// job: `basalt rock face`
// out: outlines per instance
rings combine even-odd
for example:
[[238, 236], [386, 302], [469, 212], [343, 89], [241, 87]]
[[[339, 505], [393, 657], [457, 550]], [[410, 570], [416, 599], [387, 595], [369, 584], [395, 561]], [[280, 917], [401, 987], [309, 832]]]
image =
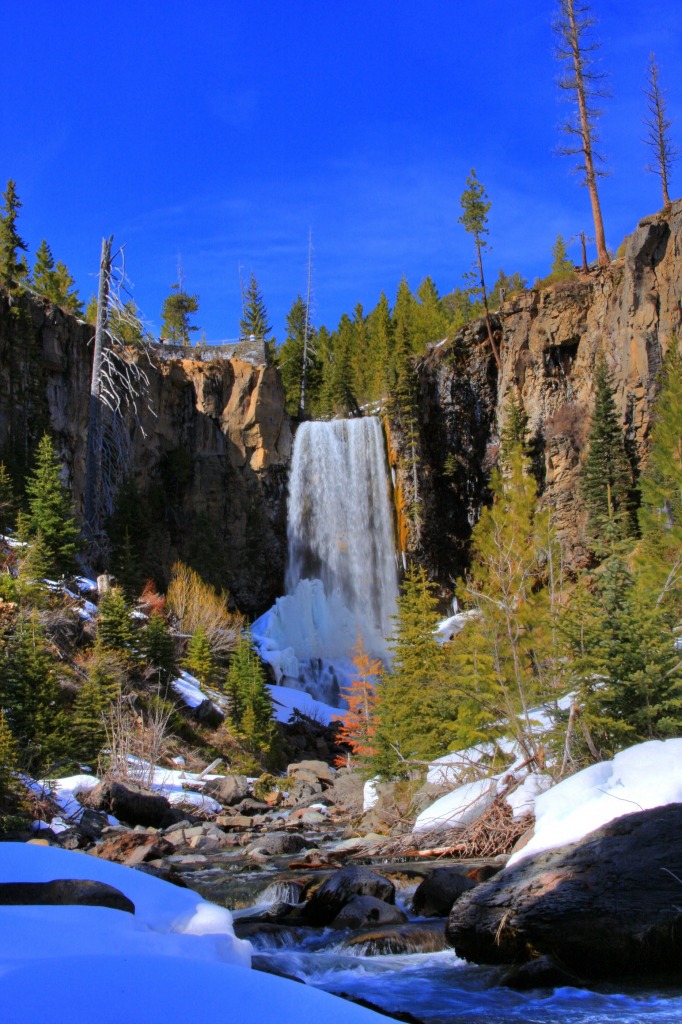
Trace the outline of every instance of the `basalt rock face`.
[[[281, 591], [286, 553], [286, 489], [291, 443], [290, 423], [284, 409], [284, 393], [277, 371], [269, 365], [235, 358], [209, 362], [182, 358], [163, 359], [132, 352], [127, 355], [143, 369], [147, 381], [144, 397], [125, 412], [126, 464], [141, 491], [152, 496], [158, 529], [154, 557], [162, 576], [177, 558], [207, 563], [214, 579], [229, 590], [242, 610], [261, 613]], [[0, 456], [23, 473], [43, 431], [50, 429], [79, 513], [83, 507], [93, 327], [78, 321], [44, 299], [22, 296], [11, 309], [0, 295]]]
[[396, 434], [390, 451], [404, 510], [417, 498], [418, 515], [406, 516], [400, 533], [404, 548], [417, 555], [446, 589], [466, 564], [467, 542], [485, 496], [486, 484], [498, 450], [508, 396], [513, 392], [522, 401], [535, 442], [536, 472], [545, 502], [551, 503], [570, 564], [576, 568], [588, 560], [584, 539], [585, 514], [578, 481], [594, 398], [594, 369], [602, 352], [611, 374], [624, 431], [635, 460], [645, 456], [657, 377], [665, 353], [682, 323], [682, 200], [667, 212], [643, 219], [628, 240], [624, 259], [544, 288], [527, 290], [510, 296], [491, 320], [503, 361], [500, 373], [493, 359], [482, 320], [468, 326], [453, 339], [434, 346], [418, 364], [421, 439], [420, 470], [415, 480]]

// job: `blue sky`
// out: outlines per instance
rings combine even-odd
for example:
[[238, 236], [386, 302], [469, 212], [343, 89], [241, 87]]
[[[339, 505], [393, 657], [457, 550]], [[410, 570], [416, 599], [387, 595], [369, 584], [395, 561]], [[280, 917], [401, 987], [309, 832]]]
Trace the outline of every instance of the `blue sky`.
[[[387, 0], [252, 0], [138, 1], [49, 3], [7, 4], [2, 16], [3, 59], [0, 65], [0, 185], [14, 177], [23, 206], [18, 226], [33, 255], [43, 237], [74, 275], [84, 301], [95, 291], [101, 237], [110, 234], [125, 246], [127, 271], [138, 305], [152, 325], [160, 326], [160, 309], [181, 264], [186, 288], [201, 299], [196, 322], [210, 341], [236, 337], [240, 312], [239, 268], [258, 277], [277, 339], [283, 340], [285, 315], [299, 292], [305, 294], [308, 232], [312, 230], [315, 324], [332, 326], [359, 301], [369, 311], [385, 289], [391, 302], [403, 273], [414, 290], [429, 273], [443, 295], [459, 285], [472, 260], [471, 242], [457, 221], [466, 176], [474, 166], [491, 199], [488, 279], [517, 270], [530, 279], [548, 272], [554, 238], [592, 232], [588, 196], [570, 173], [571, 160], [555, 155], [564, 108], [559, 97], [551, 27], [554, 0], [512, 5], [501, 0], [394, 2]], [[610, 175], [601, 185], [607, 241], [614, 250], [641, 217], [661, 207], [658, 180], [645, 172], [643, 82], [649, 52], [655, 51], [668, 97], [674, 138], [682, 148], [682, 17], [678, 0], [593, 0], [603, 70], [609, 72], [612, 97], [605, 102], [599, 129]], [[682, 161], [673, 175], [672, 196], [682, 196]]]

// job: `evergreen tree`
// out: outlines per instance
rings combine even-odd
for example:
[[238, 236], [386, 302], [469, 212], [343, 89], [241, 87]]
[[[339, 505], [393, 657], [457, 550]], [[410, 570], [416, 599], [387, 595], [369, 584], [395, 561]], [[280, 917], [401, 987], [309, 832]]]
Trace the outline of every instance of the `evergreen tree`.
[[376, 710], [377, 724], [373, 742], [376, 752], [372, 760], [375, 770], [385, 776], [408, 775], [415, 759], [422, 761], [439, 755], [447, 746], [449, 735], [448, 720], [452, 712], [444, 698], [443, 686], [444, 670], [443, 650], [434, 637], [434, 627], [437, 620], [437, 602], [433, 587], [422, 567], [412, 566], [406, 573], [398, 603], [395, 634], [392, 642], [392, 664], [377, 686], [378, 700]]
[[561, 234], [558, 234], [554, 245], [552, 248], [552, 262], [550, 270], [550, 278], [553, 280], [559, 280], [573, 275], [574, 271], [574, 262], [570, 260], [565, 243]]
[[661, 376], [660, 389], [654, 408], [650, 450], [640, 482], [642, 500], [639, 515], [642, 540], [637, 559], [637, 573], [649, 590], [655, 602], [671, 615], [674, 625], [682, 619], [682, 360], [677, 339], [673, 338], [666, 356]]
[[13, 487], [10, 475], [4, 463], [0, 462], [0, 530], [14, 527], [16, 514], [16, 501]]
[[102, 638], [98, 636], [84, 663], [84, 667], [87, 673], [88, 681], [98, 689], [105, 710], [111, 705], [117, 703], [121, 694], [128, 682], [128, 660], [127, 655], [105, 645]]
[[43, 239], [36, 253], [32, 277], [32, 283], [35, 290], [40, 294], [54, 301], [56, 288], [55, 273], [55, 262], [50, 247], [45, 239]]
[[246, 629], [232, 655], [227, 678], [227, 691], [231, 698], [230, 719], [250, 752], [260, 756], [267, 762], [276, 757], [277, 735], [273, 720], [273, 703], [266, 681], [262, 663], [254, 649], [250, 632]]
[[161, 337], [171, 343], [189, 347], [191, 343], [191, 334], [199, 329], [190, 322], [190, 317], [198, 311], [199, 305], [198, 295], [191, 295], [183, 288], [182, 283], [174, 283], [171, 287], [171, 293], [164, 301], [162, 309]]
[[524, 290], [527, 286], [527, 282], [517, 270], [512, 276], [506, 275], [501, 268], [498, 273], [498, 277], [488, 297], [489, 310], [497, 310], [506, 297], [510, 295]]
[[[137, 348], [141, 347], [149, 335], [142, 322], [138, 308], [134, 300], [129, 300], [120, 305], [114, 305], [108, 312], [108, 321], [107, 328], [112, 337], [122, 344]], [[95, 301], [95, 315], [96, 313], [96, 299]]]
[[588, 529], [592, 551], [600, 557], [615, 550], [622, 541], [634, 534], [632, 472], [627, 456], [622, 429], [618, 418], [610, 379], [605, 360], [601, 357], [595, 369], [595, 405], [587, 441], [587, 450], [581, 471], [581, 488], [588, 514]]
[[206, 631], [203, 626], [199, 626], [190, 638], [183, 663], [183, 667], [202, 684], [208, 686], [215, 685], [217, 667]]
[[[285, 341], [277, 353], [276, 362], [279, 368], [285, 390], [287, 412], [292, 416], [298, 416], [300, 408], [302, 378], [304, 367], [304, 354], [306, 361], [305, 369], [306, 375], [306, 407], [314, 406], [319, 388], [319, 374], [316, 356], [313, 349], [311, 332], [309, 327], [305, 302], [299, 294], [286, 317], [286, 327], [287, 333]], [[306, 327], [309, 335], [307, 347], [305, 343]]]
[[19, 760], [17, 747], [4, 711], [0, 707], [0, 809], [6, 809], [12, 798], [16, 796], [19, 790], [19, 785], [17, 777]]
[[16, 224], [19, 210], [22, 205], [17, 195], [15, 182], [10, 179], [2, 196], [4, 204], [0, 208], [0, 287], [4, 288], [10, 295], [19, 288], [26, 278], [26, 272], [25, 265], [20, 258], [19, 253], [28, 251], [27, 245], [17, 232]]
[[424, 351], [427, 344], [439, 341], [445, 338], [448, 333], [448, 316], [444, 309], [436, 285], [428, 275], [420, 284], [416, 294], [417, 302], [413, 312], [413, 337], [412, 346], [414, 351], [420, 354]]
[[30, 539], [40, 533], [48, 556], [50, 573], [64, 574], [75, 571], [79, 532], [68, 491], [62, 482], [59, 462], [55, 454], [51, 438], [46, 433], [39, 443], [34, 466], [25, 486], [29, 511], [21, 516], [20, 531], [25, 539]]
[[97, 619], [97, 637], [102, 648], [120, 653], [128, 661], [136, 661], [136, 633], [131, 617], [131, 611], [120, 588], [114, 587], [102, 595], [99, 604], [99, 613]]
[[239, 328], [241, 337], [268, 340], [272, 328], [268, 321], [268, 315], [264, 300], [254, 273], [252, 272], [243, 297], [243, 316], [240, 320]]
[[129, 601], [139, 595], [146, 578], [146, 569], [148, 565], [147, 550], [151, 529], [151, 518], [148, 500], [142, 493], [132, 476], [126, 476], [121, 482], [115, 495], [112, 513], [104, 526], [111, 545], [111, 569]]
[[100, 688], [92, 677], [88, 677], [82, 684], [72, 708], [68, 726], [70, 752], [74, 760], [96, 770], [99, 755], [106, 741], [106, 733], [104, 718], [106, 703]]
[[500, 433], [501, 441], [501, 450], [503, 457], [514, 452], [516, 446], [520, 445], [526, 455], [528, 448], [527, 444], [528, 418], [522, 403], [517, 396], [516, 392], [513, 388], [509, 394], [505, 407], [505, 421]]
[[166, 692], [175, 675], [175, 655], [173, 638], [161, 612], [155, 611], [142, 631], [139, 641], [140, 652], [163, 691]]
[[78, 295], [74, 279], [67, 267], [62, 261], [57, 261], [55, 268], [56, 296], [56, 300], [57, 304], [66, 309], [75, 316], [83, 316], [83, 305]]
[[483, 186], [478, 180], [474, 168], [466, 181], [467, 187], [460, 198], [460, 204], [463, 212], [459, 219], [465, 230], [473, 237], [476, 256], [475, 268], [468, 276], [474, 283], [473, 291], [480, 295], [483, 303], [488, 338], [499, 372], [502, 369], [500, 355], [495, 341], [489, 314], [488, 299], [483, 266], [483, 253], [487, 247], [488, 215], [491, 205]]
[[395, 360], [393, 322], [387, 296], [382, 291], [377, 305], [367, 318], [367, 327], [369, 342], [370, 365], [369, 370], [369, 396], [372, 401], [384, 398], [388, 395], [395, 379]]
[[329, 370], [329, 377], [326, 388], [327, 398], [334, 414], [355, 415], [360, 412], [354, 387], [353, 370], [353, 354], [355, 335], [352, 322], [345, 312], [333, 337], [332, 359]]
[[59, 708], [59, 691], [54, 661], [46, 646], [42, 629], [35, 613], [29, 618], [21, 616], [2, 653], [3, 670], [0, 674], [0, 706], [4, 708], [8, 722], [19, 749], [22, 767], [40, 772], [50, 767], [56, 759], [68, 752], [65, 738], [64, 717]]

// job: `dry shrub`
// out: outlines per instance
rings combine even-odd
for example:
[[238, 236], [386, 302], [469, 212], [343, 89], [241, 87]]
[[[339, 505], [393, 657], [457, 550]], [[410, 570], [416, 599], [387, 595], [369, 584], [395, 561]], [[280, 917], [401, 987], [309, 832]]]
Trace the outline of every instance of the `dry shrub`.
[[219, 594], [192, 569], [179, 561], [172, 567], [172, 579], [167, 591], [166, 604], [169, 611], [175, 618], [180, 632], [189, 635], [194, 634], [198, 628], [203, 627], [209, 641], [212, 653], [219, 660], [234, 650], [241, 636], [244, 625], [243, 617], [230, 611], [228, 605], [228, 595], [224, 591]]
[[579, 403], [567, 402], [559, 407], [545, 422], [544, 431], [547, 443], [559, 437], [568, 440], [576, 450], [580, 450], [585, 442], [589, 420], [585, 406]]
[[104, 718], [107, 741], [105, 779], [135, 783], [149, 789], [153, 780], [154, 768], [162, 758], [166, 741], [166, 730], [172, 709], [159, 702], [153, 705], [144, 718], [134, 706], [134, 696], [119, 695], [118, 699], [110, 704]]
[[163, 615], [165, 606], [165, 599], [163, 595], [159, 593], [153, 580], [147, 580], [140, 596], [137, 601], [137, 605], [138, 609], [151, 618], [152, 614], [158, 614]]

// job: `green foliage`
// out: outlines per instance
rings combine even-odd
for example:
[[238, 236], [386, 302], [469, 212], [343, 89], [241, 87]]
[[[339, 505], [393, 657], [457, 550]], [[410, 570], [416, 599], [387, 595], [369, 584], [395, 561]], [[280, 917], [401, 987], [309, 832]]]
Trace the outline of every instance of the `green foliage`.
[[[135, 300], [128, 300], [120, 306], [113, 306], [108, 313], [108, 330], [115, 339], [123, 344], [138, 348], [142, 346], [149, 333], [144, 327]], [[94, 313], [96, 318], [96, 299]], [[194, 330], [190, 326], [189, 331]]]
[[500, 461], [504, 472], [492, 475], [493, 506], [484, 510], [472, 534], [472, 555], [470, 575], [458, 583], [457, 594], [472, 614], [461, 633], [451, 642], [450, 651], [458, 717], [453, 727], [453, 747], [465, 747], [502, 733], [513, 736], [529, 757], [539, 754], [528, 711], [541, 701], [556, 699], [563, 694], [564, 672], [563, 650], [556, 632], [561, 606], [561, 560], [548, 513], [536, 510], [536, 486], [521, 444], [517, 440], [502, 450]]
[[16, 515], [16, 501], [13, 484], [9, 473], [4, 463], [0, 461], [0, 530], [11, 528], [15, 525]]
[[254, 649], [250, 632], [245, 630], [231, 657], [226, 686], [230, 704], [230, 721], [248, 750], [267, 764], [273, 766], [279, 756], [277, 731], [273, 719], [273, 705], [260, 658]]
[[65, 724], [63, 711], [59, 707], [59, 692], [55, 662], [46, 645], [43, 632], [35, 613], [29, 617], [21, 616], [1, 653], [3, 666], [0, 675], [0, 704], [5, 710], [8, 722], [20, 753], [20, 766], [32, 771], [44, 771], [54, 765], [54, 761], [69, 751], [65, 737]]
[[415, 765], [411, 762], [437, 756], [447, 747], [450, 711], [444, 690], [444, 653], [433, 634], [437, 613], [437, 602], [432, 585], [422, 567], [412, 566], [406, 573], [398, 603], [395, 633], [392, 643], [392, 665], [382, 677], [377, 688], [378, 700], [375, 712], [377, 727], [372, 740], [376, 753], [372, 759], [375, 770], [384, 776], [406, 776]]
[[61, 479], [61, 468], [55, 453], [51, 438], [45, 433], [39, 444], [33, 469], [28, 478], [26, 488], [28, 511], [20, 517], [20, 532], [24, 539], [30, 539], [41, 533], [50, 573], [65, 574], [75, 571], [79, 532], [75, 518], [69, 493]]
[[185, 291], [180, 283], [174, 283], [171, 287], [171, 293], [164, 301], [162, 308], [162, 314], [161, 337], [171, 343], [189, 347], [191, 343], [190, 335], [199, 329], [190, 322], [190, 317], [198, 311], [199, 305], [198, 295], [191, 295]]
[[36, 253], [32, 279], [33, 287], [37, 292], [76, 315], [83, 315], [83, 306], [79, 299], [74, 280], [65, 264], [59, 261], [55, 264], [54, 258], [47, 242], [44, 238]]
[[131, 616], [131, 610], [121, 589], [114, 586], [100, 598], [97, 622], [97, 638], [103, 648], [119, 653], [129, 661], [133, 661], [137, 659], [136, 640], [136, 633]]
[[147, 547], [151, 530], [151, 517], [148, 502], [131, 475], [123, 479], [116, 493], [113, 510], [105, 525], [111, 546], [111, 568], [126, 597], [131, 601], [138, 596], [149, 572], [149, 561]]
[[581, 488], [588, 514], [588, 530], [591, 549], [599, 558], [613, 551], [635, 534], [633, 480], [633, 473], [627, 456], [622, 428], [617, 414], [610, 377], [603, 357], [597, 364], [595, 372], [595, 405], [587, 441], [587, 451], [581, 470]]
[[[286, 317], [286, 339], [277, 352], [276, 363], [279, 368], [286, 395], [286, 409], [290, 416], [298, 416], [300, 403], [305, 343], [306, 317], [306, 308], [304, 300], [298, 295]], [[313, 366], [312, 351], [309, 347], [306, 371], [306, 391], [312, 382], [307, 378]]]
[[211, 686], [216, 685], [217, 669], [216, 661], [213, 656], [212, 649], [205, 628], [200, 625], [190, 638], [183, 663], [184, 668], [204, 685]]
[[503, 300], [512, 294], [525, 290], [527, 286], [527, 281], [517, 272], [510, 276], [505, 274], [501, 268], [498, 273], [498, 277], [493, 287], [488, 296], [488, 306], [491, 311], [498, 310]]
[[0, 807], [5, 808], [9, 800], [17, 794], [19, 787], [17, 777], [17, 773], [19, 761], [17, 746], [4, 711], [0, 707]]
[[10, 179], [2, 196], [4, 204], [0, 208], [0, 287], [4, 288], [10, 295], [21, 287], [27, 276], [25, 263], [20, 259], [19, 253], [28, 251], [27, 245], [17, 232], [16, 224], [19, 210], [22, 205], [17, 195], [15, 182]]
[[475, 170], [473, 168], [466, 182], [467, 186], [460, 198], [460, 204], [463, 212], [458, 219], [468, 234], [473, 236], [477, 251], [487, 248], [488, 220], [488, 214], [492, 205], [487, 196], [484, 187], [477, 179]]
[[163, 692], [166, 692], [175, 675], [176, 668], [174, 642], [163, 615], [156, 610], [150, 617], [148, 622], [141, 632], [138, 645], [140, 653], [147, 664], [149, 670], [158, 682]]
[[552, 262], [550, 270], [550, 275], [553, 280], [557, 280], [574, 275], [575, 268], [573, 262], [569, 257], [566, 245], [561, 234], [558, 234], [552, 250]]
[[264, 300], [254, 273], [250, 275], [249, 283], [243, 295], [243, 315], [239, 324], [240, 335], [245, 338], [253, 337], [257, 339], [268, 339], [272, 329], [268, 321], [268, 315]]
[[76, 762], [86, 764], [96, 772], [99, 755], [106, 741], [106, 732], [103, 718], [106, 706], [106, 700], [100, 687], [93, 677], [89, 676], [82, 684], [72, 708], [69, 718], [68, 736], [71, 755]]

